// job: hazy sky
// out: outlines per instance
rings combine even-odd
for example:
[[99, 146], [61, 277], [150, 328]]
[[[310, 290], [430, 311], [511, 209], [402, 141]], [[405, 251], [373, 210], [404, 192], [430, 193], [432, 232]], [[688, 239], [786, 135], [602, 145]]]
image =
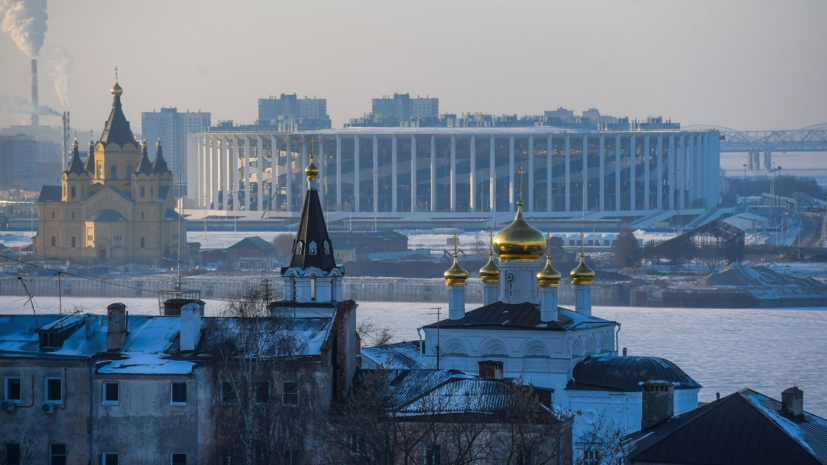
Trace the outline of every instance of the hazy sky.
[[[743, 129], [793, 129], [827, 121], [827, 1], [810, 1], [506, 1], [237, 1], [225, 2], [199, 0], [82, 1], [50, 0], [44, 49], [64, 45], [75, 58], [71, 79], [71, 109], [74, 127], [95, 129], [97, 138], [110, 108], [114, 66], [119, 67], [125, 112], [138, 132], [141, 112], [167, 106], [212, 112], [213, 122], [228, 119], [250, 124], [257, 116], [257, 98], [284, 93], [325, 97], [335, 127], [370, 110], [370, 98], [399, 92], [439, 97], [441, 113], [482, 112], [501, 114], [533, 114], [563, 106], [578, 112], [593, 106], [607, 114], [642, 118], [661, 115], [685, 124], [708, 123]], [[30, 97], [29, 60], [4, 33], [0, 40], [0, 95]], [[40, 103], [63, 111], [48, 74], [41, 63]], [[1, 113], [0, 127], [21, 122], [20, 115]]]

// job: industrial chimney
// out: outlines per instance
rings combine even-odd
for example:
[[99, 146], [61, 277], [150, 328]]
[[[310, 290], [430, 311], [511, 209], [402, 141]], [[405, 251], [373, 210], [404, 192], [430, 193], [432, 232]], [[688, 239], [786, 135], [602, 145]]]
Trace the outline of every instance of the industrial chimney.
[[31, 102], [33, 107], [33, 111], [31, 117], [31, 126], [39, 126], [39, 117], [38, 112], [39, 110], [38, 87], [37, 59], [31, 59], [32, 79], [32, 97]]

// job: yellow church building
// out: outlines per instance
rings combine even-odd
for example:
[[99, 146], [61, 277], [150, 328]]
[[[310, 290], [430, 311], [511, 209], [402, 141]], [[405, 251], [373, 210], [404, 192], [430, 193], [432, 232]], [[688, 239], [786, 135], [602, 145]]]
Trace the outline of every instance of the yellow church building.
[[39, 199], [39, 229], [34, 241], [34, 253], [41, 258], [69, 259], [86, 262], [106, 261], [112, 259], [121, 261], [156, 262], [163, 258], [177, 259], [179, 245], [183, 257], [186, 253], [186, 225], [175, 210], [175, 201], [172, 190], [173, 177], [163, 157], [160, 139], [157, 144], [154, 161], [150, 162], [145, 141], [140, 144], [136, 141], [122, 110], [121, 97], [123, 90], [116, 81], [112, 89], [113, 106], [100, 139], [97, 143], [90, 140], [88, 155], [85, 162], [81, 160], [76, 139], [73, 145], [73, 152], [67, 168], [63, 173], [61, 186], [43, 186]]

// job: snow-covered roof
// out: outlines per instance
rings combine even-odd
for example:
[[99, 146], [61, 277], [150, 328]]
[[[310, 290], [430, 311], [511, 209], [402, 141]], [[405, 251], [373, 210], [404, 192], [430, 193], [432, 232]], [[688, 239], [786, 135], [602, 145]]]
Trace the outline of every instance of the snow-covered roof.
[[419, 363], [420, 349], [420, 345], [419, 341], [405, 341], [399, 343], [387, 344], [378, 346], [362, 348], [361, 353], [363, 359], [367, 358], [376, 365], [388, 369], [416, 369], [421, 368]]

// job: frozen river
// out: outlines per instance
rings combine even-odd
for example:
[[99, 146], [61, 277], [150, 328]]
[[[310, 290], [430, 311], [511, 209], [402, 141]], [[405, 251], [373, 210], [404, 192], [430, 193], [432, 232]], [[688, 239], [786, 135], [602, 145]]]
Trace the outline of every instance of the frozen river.
[[[663, 357], [676, 363], [703, 386], [700, 396], [702, 401], [713, 400], [717, 391], [723, 396], [744, 387], [748, 387], [778, 399], [782, 390], [795, 384], [805, 391], [805, 409], [823, 417], [827, 416], [827, 310], [668, 309], [623, 307], [594, 307], [594, 315], [623, 323], [619, 338], [621, 347], [627, 347], [630, 355], [649, 355]], [[369, 319], [376, 324], [396, 329], [397, 340], [418, 339], [416, 328], [434, 321], [429, 303], [359, 302], [358, 319]], [[67, 297], [63, 299], [64, 312], [77, 306], [88, 312], [103, 313], [112, 299]], [[131, 313], [157, 313], [157, 301], [153, 299], [128, 299], [122, 299]], [[25, 299], [17, 297], [0, 297], [0, 313], [29, 313], [31, 308], [24, 306]], [[36, 300], [38, 312], [57, 313], [58, 299], [42, 297]], [[221, 306], [221, 302], [207, 300], [208, 313], [212, 314]]]

